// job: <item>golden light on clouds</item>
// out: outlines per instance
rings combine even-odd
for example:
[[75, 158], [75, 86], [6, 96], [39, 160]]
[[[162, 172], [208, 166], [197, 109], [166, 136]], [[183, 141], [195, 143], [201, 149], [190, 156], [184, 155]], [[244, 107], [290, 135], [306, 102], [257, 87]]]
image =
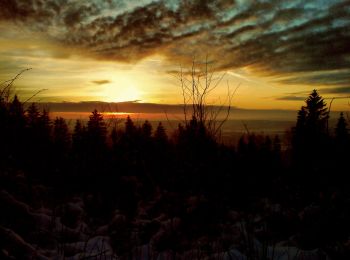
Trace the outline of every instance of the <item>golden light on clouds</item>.
[[350, 5], [339, 0], [321, 4], [318, 0], [311, 1], [306, 9], [301, 5], [287, 1], [260, 4], [256, 1], [237, 1], [223, 5], [216, 1], [210, 3], [199, 1], [91, 1], [74, 1], [70, 4], [57, 6], [55, 1], [49, 0], [34, 6], [32, 1], [22, 5], [20, 1], [14, 0], [12, 4], [0, 5], [0, 81], [7, 80], [24, 68], [33, 68], [15, 83], [16, 92], [26, 99], [40, 89], [48, 89], [33, 100], [46, 102], [79, 101], [102, 101], [113, 102], [139, 100], [146, 103], [177, 104], [182, 103], [181, 86], [168, 72], [181, 68], [190, 69], [193, 56], [200, 63], [208, 56], [216, 73], [227, 73], [222, 83], [211, 97], [210, 103], [220, 104], [227, 94], [227, 83], [234, 89], [240, 82], [241, 86], [234, 99], [234, 105], [242, 108], [267, 109], [298, 109], [312, 89], [318, 89], [321, 95], [328, 99], [336, 97], [333, 109], [348, 110], [349, 82], [349, 36], [350, 13], [345, 11]]
[[117, 85], [112, 83], [108, 84], [107, 83], [105, 87], [101, 94], [104, 98], [104, 101], [111, 102], [122, 102], [129, 101], [142, 100], [142, 94], [140, 90], [132, 83], [126, 79], [122, 80], [121, 81], [121, 85], [117, 86]]

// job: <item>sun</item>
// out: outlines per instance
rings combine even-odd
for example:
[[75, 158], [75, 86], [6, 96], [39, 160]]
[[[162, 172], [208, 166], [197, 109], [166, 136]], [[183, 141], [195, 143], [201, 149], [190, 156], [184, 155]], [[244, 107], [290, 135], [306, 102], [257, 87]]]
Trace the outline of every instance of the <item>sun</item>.
[[131, 84], [126, 84], [122, 86], [118, 86], [115, 84], [108, 84], [105, 86], [104, 93], [104, 100], [108, 102], [121, 102], [130, 101], [141, 100], [141, 93], [140, 91], [135, 85]]

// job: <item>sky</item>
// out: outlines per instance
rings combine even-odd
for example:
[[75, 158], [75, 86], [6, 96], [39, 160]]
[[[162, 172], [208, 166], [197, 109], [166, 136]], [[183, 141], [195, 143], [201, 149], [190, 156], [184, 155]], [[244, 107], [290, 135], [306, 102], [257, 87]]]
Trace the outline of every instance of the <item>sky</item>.
[[191, 69], [193, 60], [198, 68], [206, 62], [216, 78], [223, 76], [221, 83], [208, 99], [208, 104], [224, 104], [228, 86], [232, 89], [239, 87], [232, 101], [234, 106], [244, 109], [299, 109], [312, 89], [318, 89], [328, 104], [333, 97], [333, 110], [349, 111], [350, 90], [350, 1], [328, 0], [234, 0], [230, 1], [188, 0], [166, 0], [162, 1], [142, 0], [0, 0], [0, 82], [13, 78], [22, 69], [31, 68], [16, 81], [14, 91], [25, 99], [42, 89], [46, 89], [32, 99], [37, 102], [47, 102], [66, 103], [91, 101], [169, 104], [182, 103], [181, 84], [175, 76], [182, 68], [185, 72]]

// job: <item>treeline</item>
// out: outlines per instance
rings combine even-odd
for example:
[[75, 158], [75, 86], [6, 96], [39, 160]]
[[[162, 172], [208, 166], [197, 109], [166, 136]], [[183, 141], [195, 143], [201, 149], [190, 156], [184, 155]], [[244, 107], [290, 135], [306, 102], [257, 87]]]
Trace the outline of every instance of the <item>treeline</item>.
[[[312, 181], [321, 172], [332, 171], [346, 165], [346, 158], [349, 154], [349, 136], [346, 119], [341, 112], [336, 129], [329, 129], [329, 111], [322, 97], [314, 90], [307, 99], [305, 105], [298, 112], [296, 125], [292, 130], [291, 138], [281, 141], [278, 136], [273, 137], [250, 134], [241, 136], [236, 148], [219, 143], [214, 135], [209, 132], [205, 124], [194, 117], [183, 125], [179, 125], [176, 131], [170, 137], [161, 122], [155, 130], [147, 120], [138, 127], [128, 116], [123, 129], [112, 128], [108, 129], [101, 113], [96, 110], [92, 112], [86, 125], [80, 120], [76, 121], [72, 134], [64, 118], [51, 119], [47, 110], [40, 111], [34, 102], [26, 110], [16, 95], [11, 101], [0, 100], [0, 135], [2, 139], [1, 157], [2, 165], [21, 168], [31, 172], [32, 177], [54, 182], [62, 176], [69, 178], [69, 183], [80, 183], [81, 187], [88, 185], [97, 186], [98, 183], [108, 184], [110, 179], [114, 180], [115, 176], [132, 175], [141, 176], [154, 185], [161, 183], [169, 188], [210, 189], [227, 183], [226, 179], [247, 179], [256, 191], [262, 189], [252, 184], [262, 185], [262, 181], [270, 182], [269, 177], [284, 172], [291, 172], [296, 176]], [[281, 152], [281, 142], [287, 144], [285, 151]]]
[[[270, 239], [284, 239], [292, 235], [296, 230], [302, 234], [301, 246], [324, 245], [341, 239], [350, 232], [350, 227], [344, 224], [345, 217], [349, 216], [344, 203], [334, 204], [326, 202], [325, 197], [333, 198], [335, 192], [342, 194], [341, 199], [350, 198], [347, 186], [347, 159], [350, 151], [349, 136], [346, 118], [341, 113], [335, 129], [329, 128], [329, 108], [315, 89], [308, 97], [305, 105], [298, 111], [296, 125], [291, 131], [290, 137], [282, 140], [277, 136], [272, 137], [252, 134], [243, 135], [235, 148], [221, 143], [208, 129], [205, 122], [194, 118], [180, 125], [170, 137], [161, 122], [154, 130], [148, 120], [137, 126], [129, 116], [122, 128], [108, 128], [102, 114], [94, 109], [86, 124], [77, 119], [72, 133], [64, 118], [51, 119], [47, 110], [40, 111], [34, 102], [26, 109], [16, 95], [12, 99], [0, 98], [0, 188], [15, 194], [19, 188], [13, 172], [23, 172], [28, 186], [40, 184], [50, 189], [47, 203], [53, 206], [78, 193], [86, 197], [86, 212], [93, 220], [91, 225], [97, 225], [110, 217], [116, 208], [130, 219], [135, 219], [138, 205], [145, 201], [153, 201], [159, 194], [163, 194], [157, 207], [152, 208], [153, 215], [164, 214], [170, 218], [177, 217], [184, 219], [184, 234], [191, 241], [204, 234], [214, 237], [219, 236], [218, 226], [231, 208], [248, 214], [259, 214], [259, 198], [267, 198], [289, 210], [300, 210], [314, 202], [322, 205], [319, 222], [310, 224], [293, 216], [294, 229], [288, 227], [288, 217], [278, 216], [282, 221], [271, 219], [269, 215], [265, 216], [268, 230], [275, 232]], [[198, 196], [204, 203], [196, 212], [189, 216], [183, 205], [190, 196]], [[35, 204], [35, 194], [29, 190], [25, 197], [29, 204]], [[320, 224], [325, 232], [319, 235]], [[177, 244], [170, 241], [164, 247]], [[340, 223], [336, 228], [333, 223]], [[322, 218], [327, 214], [327, 219]]]

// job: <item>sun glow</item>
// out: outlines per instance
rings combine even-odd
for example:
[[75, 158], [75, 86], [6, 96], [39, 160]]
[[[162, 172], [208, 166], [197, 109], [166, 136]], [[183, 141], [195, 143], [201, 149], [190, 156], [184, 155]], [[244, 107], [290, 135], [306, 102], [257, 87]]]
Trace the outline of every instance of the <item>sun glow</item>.
[[107, 84], [105, 87], [104, 93], [105, 101], [112, 102], [116, 102], [131, 101], [140, 100], [141, 98], [141, 93], [138, 88], [137, 89], [134, 85], [118, 86], [114, 85], [116, 84]]

